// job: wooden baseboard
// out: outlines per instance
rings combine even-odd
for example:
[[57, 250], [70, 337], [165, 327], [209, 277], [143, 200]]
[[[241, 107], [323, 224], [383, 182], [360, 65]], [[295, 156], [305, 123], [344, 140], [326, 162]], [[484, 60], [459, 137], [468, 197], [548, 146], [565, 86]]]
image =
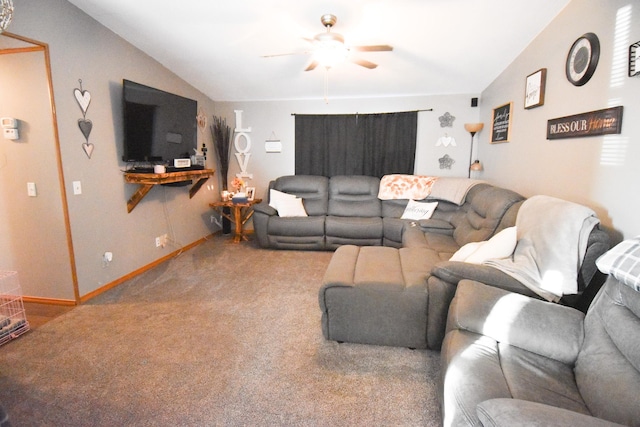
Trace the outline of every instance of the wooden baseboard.
[[134, 271], [87, 294], [80, 297], [80, 304], [81, 304], [115, 287], [126, 281], [143, 273], [182, 253], [183, 252], [201, 244], [208, 240], [214, 234], [206, 236], [171, 253], [163, 257], [158, 259], [153, 262]]
[[23, 296], [22, 300], [27, 303], [34, 303], [51, 305], [68, 306], [75, 306], [76, 302], [73, 300], [61, 299], [45, 298], [37, 297]]

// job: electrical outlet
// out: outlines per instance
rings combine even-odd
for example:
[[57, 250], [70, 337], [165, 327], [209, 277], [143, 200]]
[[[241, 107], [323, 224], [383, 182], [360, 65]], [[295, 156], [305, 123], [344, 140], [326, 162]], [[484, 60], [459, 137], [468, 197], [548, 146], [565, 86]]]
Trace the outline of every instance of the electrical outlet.
[[74, 195], [78, 195], [82, 194], [82, 190], [81, 181], [73, 181], [73, 193]]
[[156, 247], [160, 247], [162, 244], [162, 240], [160, 236], [155, 238], [155, 245]]

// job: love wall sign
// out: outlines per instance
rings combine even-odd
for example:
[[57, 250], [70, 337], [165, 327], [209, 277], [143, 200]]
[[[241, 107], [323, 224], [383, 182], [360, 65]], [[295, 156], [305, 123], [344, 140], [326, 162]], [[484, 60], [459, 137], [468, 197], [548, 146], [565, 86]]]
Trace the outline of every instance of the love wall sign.
[[75, 88], [73, 92], [76, 100], [83, 114], [83, 118], [78, 120], [78, 126], [86, 141], [81, 145], [86, 155], [90, 158], [94, 149], [94, 145], [89, 142], [89, 136], [92, 130], [93, 125], [91, 120], [86, 119], [86, 114], [91, 101], [91, 93], [82, 89], [82, 80], [79, 79], [80, 88]]

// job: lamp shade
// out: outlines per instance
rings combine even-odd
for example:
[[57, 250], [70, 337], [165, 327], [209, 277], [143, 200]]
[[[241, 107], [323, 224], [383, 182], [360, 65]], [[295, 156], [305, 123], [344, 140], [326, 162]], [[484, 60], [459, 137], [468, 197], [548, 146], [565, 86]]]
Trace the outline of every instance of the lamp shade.
[[484, 124], [482, 123], [465, 123], [464, 126], [465, 130], [473, 134], [477, 133], [478, 132], [483, 129]]
[[473, 171], [482, 171], [483, 169], [482, 163], [478, 160], [475, 160], [470, 166], [470, 170]]

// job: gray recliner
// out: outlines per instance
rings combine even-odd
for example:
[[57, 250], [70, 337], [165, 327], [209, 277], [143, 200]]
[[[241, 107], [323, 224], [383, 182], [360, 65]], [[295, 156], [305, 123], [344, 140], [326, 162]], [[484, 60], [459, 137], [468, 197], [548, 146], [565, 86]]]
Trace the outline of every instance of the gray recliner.
[[575, 309], [535, 299], [474, 281], [462, 280], [450, 308], [446, 335], [442, 348], [442, 402], [443, 426], [508, 426], [531, 425], [602, 426], [616, 423], [640, 427], [640, 292], [610, 276], [593, 301], [586, 315]]
[[256, 236], [261, 247], [276, 247], [284, 249], [319, 250], [325, 248], [325, 219], [328, 206], [329, 178], [320, 176], [300, 175], [296, 176], [282, 176], [271, 183], [270, 188], [302, 198], [308, 217], [283, 218], [278, 216], [275, 209], [269, 206], [267, 202], [255, 205], [253, 219]]
[[381, 214], [381, 202], [378, 198], [380, 179], [376, 177], [364, 176], [335, 176], [330, 179], [329, 186], [329, 201], [327, 215], [325, 222], [326, 244], [327, 249], [335, 249], [344, 244], [353, 244], [361, 246], [381, 246], [383, 236], [383, 226]]

